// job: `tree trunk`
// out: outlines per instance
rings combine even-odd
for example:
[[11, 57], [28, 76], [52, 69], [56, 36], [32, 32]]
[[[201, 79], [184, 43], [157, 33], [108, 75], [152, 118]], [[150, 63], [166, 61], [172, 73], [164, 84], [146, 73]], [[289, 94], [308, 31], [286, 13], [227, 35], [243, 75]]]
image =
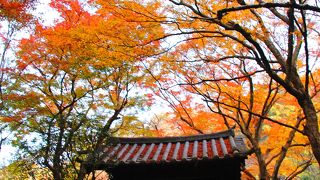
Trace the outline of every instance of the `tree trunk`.
[[63, 179], [62, 176], [60, 168], [55, 168], [53, 172], [52, 171], [54, 180], [62, 180]]
[[83, 180], [85, 178], [86, 174], [87, 173], [85, 168], [83, 164], [81, 162], [80, 170], [78, 175], [77, 180]]
[[299, 104], [303, 110], [304, 114], [306, 118], [306, 124], [304, 128], [304, 131], [308, 138], [310, 142], [312, 149], [314, 155], [319, 165], [320, 165], [320, 138], [319, 127], [317, 117], [316, 110], [309, 96], [305, 97], [307, 98], [301, 98], [298, 102], [300, 103]]
[[259, 146], [259, 141], [254, 138], [248, 129], [244, 129], [244, 128], [240, 126], [241, 130], [241, 131], [247, 138], [250, 142], [252, 146], [253, 150], [253, 152], [256, 156], [258, 162], [259, 168], [259, 179], [262, 180], [268, 180], [270, 177], [267, 170], [267, 166], [265, 160], [262, 155], [261, 150]]
[[268, 180], [269, 178], [269, 173], [268, 175], [266, 164], [263, 158], [260, 148], [257, 150], [255, 150], [255, 154], [256, 154], [259, 166], [259, 179], [262, 180]]

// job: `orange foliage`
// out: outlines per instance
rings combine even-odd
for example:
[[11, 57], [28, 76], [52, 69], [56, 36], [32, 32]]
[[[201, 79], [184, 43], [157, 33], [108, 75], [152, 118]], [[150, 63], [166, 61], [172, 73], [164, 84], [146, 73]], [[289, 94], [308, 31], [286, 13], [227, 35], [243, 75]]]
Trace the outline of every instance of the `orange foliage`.
[[[253, 142], [248, 141], [248, 146], [258, 148], [262, 153], [262, 159], [267, 165], [266, 169], [269, 175], [272, 175], [276, 163], [279, 156], [277, 156], [282, 150], [288, 139], [290, 133], [292, 129], [274, 122], [278, 122], [293, 127], [301, 116], [301, 110], [296, 99], [286, 92], [275, 83], [269, 84], [270, 79], [263, 73], [257, 73], [259, 69], [256, 64], [248, 60], [236, 59], [238, 60], [220, 60], [218, 59], [230, 54], [230, 56], [234, 55], [235, 47], [228, 45], [228, 41], [211, 42], [205, 40], [194, 38], [176, 47], [174, 51], [161, 58], [161, 74], [155, 75], [165, 90], [155, 90], [157, 94], [170, 104], [173, 110], [172, 113], [167, 115], [167, 121], [164, 119], [163, 128], [159, 128], [161, 135], [194, 134], [214, 132], [227, 129], [236, 125], [236, 132], [243, 130], [247, 137], [257, 140], [257, 144], [252, 144]], [[312, 158], [312, 154], [308, 145], [308, 139], [302, 134], [304, 121], [297, 127], [301, 132], [296, 132], [292, 143], [295, 146], [289, 148], [288, 152], [281, 166], [279, 175], [288, 176], [301, 163]], [[248, 171], [256, 176], [259, 174], [259, 165], [257, 161], [257, 157], [253, 155], [249, 159], [246, 167]], [[211, 44], [220, 43], [231, 47], [227, 47], [226, 51], [212, 50], [212, 55], [210, 50]], [[258, 131], [257, 127], [262, 127]]]
[[28, 8], [30, 8], [30, 7], [33, 2], [33, 0], [16, 1], [8, 0], [0, 0], [0, 18], [1, 20], [5, 19], [9, 21], [16, 21], [23, 24], [31, 19], [32, 16], [28, 13], [27, 12]]

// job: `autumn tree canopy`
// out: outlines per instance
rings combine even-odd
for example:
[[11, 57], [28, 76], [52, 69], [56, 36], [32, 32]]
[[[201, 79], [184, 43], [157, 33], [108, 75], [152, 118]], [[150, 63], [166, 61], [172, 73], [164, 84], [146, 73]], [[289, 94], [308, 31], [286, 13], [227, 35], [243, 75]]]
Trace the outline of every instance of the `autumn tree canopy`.
[[[8, 108], [12, 115], [6, 119], [13, 125], [19, 124], [12, 142], [18, 146], [22, 153], [31, 157], [39, 164], [50, 170], [54, 179], [63, 179], [67, 178], [74, 179], [81, 174], [79, 162], [86, 160], [86, 156], [100, 147], [111, 133], [116, 132], [122, 127], [130, 127], [130, 124], [138, 124], [138, 119], [134, 116], [135, 108], [141, 107], [146, 102], [142, 97], [144, 93], [134, 93], [144, 86], [142, 82], [145, 76], [140, 63], [144, 58], [156, 53], [159, 43], [149, 43], [145, 46], [140, 46], [144, 42], [150, 41], [156, 36], [151, 33], [162, 35], [162, 26], [148, 23], [142, 23], [144, 17], [132, 12], [128, 19], [121, 14], [126, 14], [125, 10], [119, 11], [116, 2], [110, 2], [103, 4], [93, 13], [88, 12], [83, 4], [78, 1], [51, 1], [50, 6], [61, 15], [53, 26], [47, 27], [39, 23], [35, 23], [34, 32], [27, 38], [22, 39], [19, 43], [19, 49], [17, 53], [16, 68], [14, 74], [15, 85], [11, 92], [10, 97], [16, 101]], [[124, 5], [139, 8], [146, 8], [150, 11], [156, 11], [156, 7], [147, 7], [133, 2]], [[139, 20], [142, 22], [133, 22], [132, 18]]]

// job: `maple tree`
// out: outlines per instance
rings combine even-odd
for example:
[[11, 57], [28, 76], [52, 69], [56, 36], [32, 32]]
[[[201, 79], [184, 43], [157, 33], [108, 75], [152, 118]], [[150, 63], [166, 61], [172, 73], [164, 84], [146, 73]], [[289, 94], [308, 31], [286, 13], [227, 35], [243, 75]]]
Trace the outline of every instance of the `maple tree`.
[[[185, 97], [196, 94], [200, 95], [212, 112], [223, 115], [222, 119], [232, 119], [237, 122], [241, 119], [247, 120], [245, 128], [241, 128], [241, 123], [237, 123], [252, 145], [258, 159], [261, 179], [278, 178], [278, 171], [288, 152], [287, 150], [282, 151], [276, 156], [280, 160], [274, 164], [265, 160], [259, 140], [262, 124], [254, 125], [255, 132], [248, 127], [258, 122], [272, 121], [279, 125], [273, 125], [275, 130], [279, 128], [286, 128], [287, 136], [283, 142], [283, 149], [288, 149], [294, 138], [308, 137], [308, 141], [301, 144], [306, 146], [310, 144], [314, 156], [319, 163], [320, 154], [319, 141], [319, 122], [317, 118], [318, 106], [317, 98], [319, 83], [316, 77], [319, 72], [317, 65], [319, 48], [309, 44], [318, 44], [317, 17], [319, 10], [316, 2], [294, 1], [279, 3], [264, 1], [251, 2], [241, 1], [180, 1], [170, 0], [171, 4], [165, 2], [166, 17], [161, 16], [153, 17], [154, 21], [160, 22], [167, 27], [167, 35], [161, 38], [169, 41], [167, 51], [169, 55], [161, 57], [160, 62], [162, 76], [154, 72], [159, 72], [159, 69], [149, 71], [160, 87], [160, 91], [167, 91], [159, 94], [165, 98], [173, 108], [179, 119], [198, 133], [202, 130], [195, 126], [191, 115], [186, 112], [197, 107], [186, 105]], [[269, 112], [275, 101], [276, 94], [282, 99], [286, 99], [282, 91], [288, 92], [293, 98], [288, 98], [288, 103], [297, 105], [296, 109], [301, 108], [301, 112], [289, 117], [285, 121], [276, 118], [274, 122], [269, 116]], [[269, 93], [264, 93], [265, 101], [260, 101], [260, 110], [256, 109], [254, 105], [257, 98], [256, 92], [260, 83], [265, 83], [265, 89], [269, 89]], [[298, 166], [303, 167], [299, 172], [310, 165], [311, 161], [308, 155], [307, 161]], [[270, 175], [266, 168], [270, 163], [274, 165], [275, 169]], [[182, 100], [177, 99], [180, 90], [185, 91], [181, 93]], [[164, 93], [170, 94], [171, 100]], [[170, 74], [164, 78], [163, 74]]]
[[[267, 77], [258, 76], [262, 81], [254, 85], [253, 80], [257, 75], [246, 76], [246, 72], [239, 73], [236, 68], [240, 70], [243, 66], [233, 64], [234, 73], [224, 74], [219, 74], [219, 77], [213, 78], [209, 80], [205, 78], [215, 71], [227, 71], [230, 67], [226, 64], [218, 66], [209, 62], [197, 63], [198, 67], [192, 65], [194, 62], [183, 61], [183, 63], [179, 63], [179, 72], [174, 72], [166, 63], [166, 69], [171, 69], [171, 73], [159, 75], [157, 81], [161, 86], [159, 89], [155, 88], [155, 93], [166, 101], [173, 110], [170, 114], [165, 116], [163, 120], [158, 123], [156, 128], [160, 135], [176, 135], [206, 133], [210, 133], [232, 128], [237, 127], [235, 131], [240, 131], [247, 139], [249, 143], [250, 152], [255, 154], [248, 160], [246, 169], [242, 170], [250, 177], [256, 177], [259, 173], [261, 178], [269, 178], [276, 179], [281, 176], [289, 178], [293, 178], [301, 173], [314, 163], [308, 140], [304, 135], [302, 129], [302, 118], [298, 105], [291, 96], [284, 92], [282, 88]], [[185, 55], [184, 53], [178, 54], [174, 53], [175, 59], [181, 62]], [[246, 77], [238, 79], [228, 80], [236, 75]], [[178, 66], [175, 62], [171, 66]], [[183, 52], [180, 48], [177, 52]], [[183, 86], [178, 89], [178, 85]], [[188, 45], [192, 44], [188, 41]], [[194, 82], [204, 81], [200, 83]]]
[[[230, 81], [248, 77], [256, 74], [267, 75], [276, 83], [283, 87], [286, 91], [294, 97], [303, 111], [305, 122], [303, 133], [308, 137], [314, 155], [318, 162], [320, 161], [320, 150], [319, 146], [320, 142], [319, 125], [315, 103], [315, 97], [318, 92], [318, 83], [313, 77], [318, 69], [315, 65], [317, 61], [317, 54], [318, 50], [309, 44], [317, 42], [318, 32], [315, 30], [318, 25], [315, 19], [317, 19], [318, 8], [316, 3], [300, 1], [293, 1], [281, 3], [274, 3], [266, 1], [249, 2], [243, 1], [180, 1], [170, 0], [171, 4], [168, 4], [168, 17], [163, 19], [168, 27], [168, 33], [166, 37], [170, 37], [180, 35], [179, 42], [184, 42], [184, 49], [178, 49], [186, 52], [183, 59], [175, 62], [179, 64], [185, 61], [190, 62], [190, 67], [198, 68], [198, 71], [203, 67], [201, 62], [209, 62], [216, 67], [224, 65], [229, 67], [225, 69], [218, 74], [218, 70], [212, 69], [207, 73], [212, 75], [208, 77], [204, 76], [198, 81], [191, 76], [199, 72], [195, 71], [187, 76], [186, 84], [193, 85], [199, 84], [211, 81], [224, 80], [219, 78], [219, 74], [231, 74], [232, 76], [225, 79]], [[234, 69], [234, 65], [240, 65], [244, 62], [242, 69]], [[256, 84], [259, 80], [259, 76], [252, 81]], [[172, 58], [165, 58], [169, 63]], [[247, 72], [244, 76], [241, 71]], [[178, 72], [180, 67], [176, 67]], [[266, 178], [264, 175], [260, 178]]]
[[[290, 1], [286, 3], [274, 3], [266, 1], [258, 1], [254, 3], [243, 1], [222, 2], [218, 1], [203, 2], [201, 1], [180, 1], [170, 0], [174, 6], [173, 6], [178, 33], [176, 34], [191, 34], [193, 39], [203, 39], [203, 47], [213, 42], [215, 49], [206, 49], [213, 54], [204, 52], [200, 58], [207, 60], [212, 60], [217, 62], [235, 59], [241, 59], [250, 60], [256, 64], [257, 70], [252, 71], [251, 73], [262, 71], [269, 75], [276, 82], [285, 88], [285, 90], [295, 97], [303, 111], [306, 121], [304, 132], [309, 139], [313, 153], [318, 162], [320, 163], [320, 140], [319, 125], [317, 117], [317, 111], [315, 107], [313, 98], [317, 93], [317, 82], [312, 78], [313, 72], [316, 68], [311, 68], [316, 61], [317, 55], [308, 44], [312, 42], [313, 35], [317, 36], [315, 19], [309, 20], [316, 17], [319, 10], [316, 3], [301, 1]], [[198, 43], [199, 49], [202, 47]], [[185, 7], [182, 9], [177, 6]]]
[[[126, 10], [117, 8], [118, 2], [101, 3], [95, 13], [90, 13], [84, 9], [84, 5], [77, 1], [60, 0], [52, 1], [50, 5], [59, 12], [60, 18], [55, 25], [49, 27], [36, 23], [34, 32], [29, 37], [20, 41], [16, 71], [16, 82], [19, 88], [14, 89], [14, 96], [22, 102], [11, 106], [19, 116], [15, 116], [16, 122], [21, 124], [16, 132], [14, 142], [23, 152], [32, 156], [39, 164], [48, 168], [51, 172], [54, 179], [77, 178], [82, 179], [85, 173], [79, 163], [86, 161], [88, 155], [95, 152], [102, 145], [106, 142], [109, 135], [124, 125], [140, 123], [133, 116], [134, 108], [143, 105], [144, 101], [141, 97], [143, 93], [137, 94], [133, 92], [138, 90], [145, 73], [140, 68], [139, 62], [150, 54], [155, 54], [159, 43], [153, 42], [141, 47], [140, 44], [155, 36], [151, 32], [156, 32], [162, 36], [162, 26], [144, 22], [145, 17], [132, 12], [128, 19], [122, 16]], [[142, 5], [133, 2], [124, 4], [124, 6], [133, 6], [137, 8], [146, 8]], [[154, 11], [156, 7], [148, 6], [148, 11]], [[132, 19], [141, 20], [133, 23]]]

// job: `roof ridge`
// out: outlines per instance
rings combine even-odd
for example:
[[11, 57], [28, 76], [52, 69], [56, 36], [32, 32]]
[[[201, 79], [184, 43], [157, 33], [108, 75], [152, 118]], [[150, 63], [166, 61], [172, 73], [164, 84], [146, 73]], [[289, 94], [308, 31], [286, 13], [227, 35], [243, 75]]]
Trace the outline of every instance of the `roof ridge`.
[[159, 143], [174, 142], [189, 141], [193, 141], [209, 139], [224, 138], [224, 137], [235, 136], [234, 129], [235, 128], [230, 128], [230, 129], [223, 131], [218, 132], [209, 134], [203, 134], [186, 136], [182, 136], [164, 137], [111, 137], [110, 140], [111, 143], [140, 143]]

